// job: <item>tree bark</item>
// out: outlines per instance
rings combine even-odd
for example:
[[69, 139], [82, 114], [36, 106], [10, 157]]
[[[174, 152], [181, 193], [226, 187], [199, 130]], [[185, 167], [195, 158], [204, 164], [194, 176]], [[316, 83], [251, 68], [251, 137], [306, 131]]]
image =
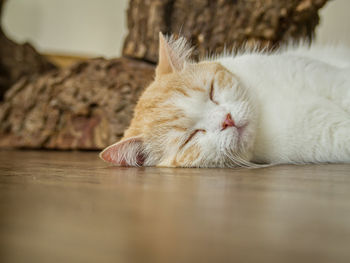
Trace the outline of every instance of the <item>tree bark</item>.
[[128, 26], [129, 32], [124, 43], [123, 55], [153, 62], [157, 62], [158, 42], [158, 35], [160, 31], [166, 34], [181, 34], [191, 41], [196, 47], [195, 57], [201, 57], [213, 53], [221, 52], [224, 48], [228, 50], [239, 48], [243, 45], [258, 45], [262, 48], [276, 48], [279, 44], [292, 40], [304, 39], [311, 41], [316, 27], [319, 21], [318, 10], [326, 4], [327, 0], [257, 0], [253, 1], [237, 0], [219, 0], [215, 1], [209, 0], [153, 0], [149, 1], [139, 0], [130, 0], [128, 11]]
[[18, 44], [7, 38], [2, 29], [1, 24], [1, 12], [3, 8], [4, 1], [0, 0], [0, 101], [2, 100], [5, 92], [17, 81], [24, 76], [31, 76], [45, 72], [56, 68], [52, 63], [48, 62], [46, 58], [37, 53], [36, 51], [30, 44], [26, 43], [22, 45]]
[[0, 147], [13, 147], [59, 149], [101, 149], [115, 142], [120, 139], [131, 118], [134, 106], [140, 94], [144, 88], [153, 78], [154, 66], [147, 63], [125, 58], [111, 60], [97, 59], [79, 63], [69, 68], [46, 74], [33, 80], [25, 78], [15, 84], [6, 95], [5, 101], [0, 107]]

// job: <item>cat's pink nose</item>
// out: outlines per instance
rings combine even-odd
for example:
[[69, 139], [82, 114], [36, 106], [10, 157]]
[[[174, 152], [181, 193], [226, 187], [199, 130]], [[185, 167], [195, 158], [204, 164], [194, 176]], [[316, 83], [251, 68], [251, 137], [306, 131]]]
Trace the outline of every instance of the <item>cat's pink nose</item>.
[[226, 118], [222, 124], [222, 130], [226, 129], [228, 127], [234, 127], [235, 125], [235, 123], [230, 113], [229, 112], [226, 116]]

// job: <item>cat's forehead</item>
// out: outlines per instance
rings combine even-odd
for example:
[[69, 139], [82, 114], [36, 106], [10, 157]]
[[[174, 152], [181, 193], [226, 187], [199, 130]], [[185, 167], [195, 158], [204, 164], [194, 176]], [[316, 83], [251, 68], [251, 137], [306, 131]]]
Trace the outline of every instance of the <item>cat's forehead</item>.
[[[145, 104], [151, 101], [155, 101], [159, 103], [158, 104], [163, 102], [173, 95], [181, 93], [184, 95], [188, 90], [188, 88], [199, 88], [206, 84], [206, 83], [211, 82], [217, 73], [227, 71], [225, 68], [218, 63], [214, 62], [202, 62], [198, 63], [188, 63], [181, 72], [176, 72], [169, 74], [164, 75], [156, 78], [154, 82], [146, 89], [143, 97], [146, 98]], [[200, 92], [200, 89], [196, 90]], [[205, 91], [204, 89], [201, 91]]]
[[217, 86], [224, 86], [233, 81], [238, 81], [237, 77], [220, 64], [215, 62], [202, 62], [189, 66], [185, 68], [185, 76], [186, 73], [193, 76], [193, 78], [189, 78], [190, 80], [189, 85], [194, 84], [204, 84], [209, 82], [213, 82], [215, 78]]
[[202, 62], [194, 63], [189, 63], [185, 65], [185, 71], [188, 67], [188, 69], [203, 70], [213, 71], [213, 72], [219, 69], [223, 68], [223, 67], [220, 63], [216, 62], [206, 61], [200, 61]]
[[212, 62], [202, 61], [204, 62], [194, 63], [195, 64], [190, 63], [186, 65], [182, 73], [185, 74], [196, 74], [197, 76], [201, 76], [205, 78], [206, 76], [210, 78], [214, 75], [219, 71], [226, 71], [226, 69], [220, 64], [216, 62]]

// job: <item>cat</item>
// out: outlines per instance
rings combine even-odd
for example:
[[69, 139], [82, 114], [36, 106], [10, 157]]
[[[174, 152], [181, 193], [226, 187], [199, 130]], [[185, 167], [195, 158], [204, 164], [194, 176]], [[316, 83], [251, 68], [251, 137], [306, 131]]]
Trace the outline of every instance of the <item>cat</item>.
[[155, 79], [145, 90], [137, 103], [131, 123], [122, 140], [106, 148], [100, 155], [103, 160], [119, 166], [201, 167], [257, 167], [280, 164], [330, 163], [350, 163], [350, 49], [343, 47], [326, 47], [302, 45], [290, 46], [271, 53], [250, 50], [233, 54], [225, 54], [196, 63], [188, 59], [193, 51], [184, 38], [165, 38], [160, 32], [159, 53], [159, 62], [156, 68]]

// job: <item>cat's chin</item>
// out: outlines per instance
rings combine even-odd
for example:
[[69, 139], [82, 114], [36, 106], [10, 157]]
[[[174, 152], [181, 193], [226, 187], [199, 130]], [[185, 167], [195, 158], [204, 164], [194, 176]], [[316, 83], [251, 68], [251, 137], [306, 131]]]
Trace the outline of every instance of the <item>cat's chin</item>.
[[235, 147], [239, 147], [239, 148], [245, 145], [248, 140], [249, 142], [249, 133], [247, 130], [248, 124], [244, 124], [244, 125], [236, 127], [231, 127], [223, 131], [225, 134], [226, 132], [225, 136], [227, 136], [234, 145]]
[[231, 144], [233, 155], [238, 156], [244, 160], [250, 162], [253, 155], [254, 140], [254, 136], [250, 129], [246, 126], [239, 129], [237, 129], [234, 133]]

